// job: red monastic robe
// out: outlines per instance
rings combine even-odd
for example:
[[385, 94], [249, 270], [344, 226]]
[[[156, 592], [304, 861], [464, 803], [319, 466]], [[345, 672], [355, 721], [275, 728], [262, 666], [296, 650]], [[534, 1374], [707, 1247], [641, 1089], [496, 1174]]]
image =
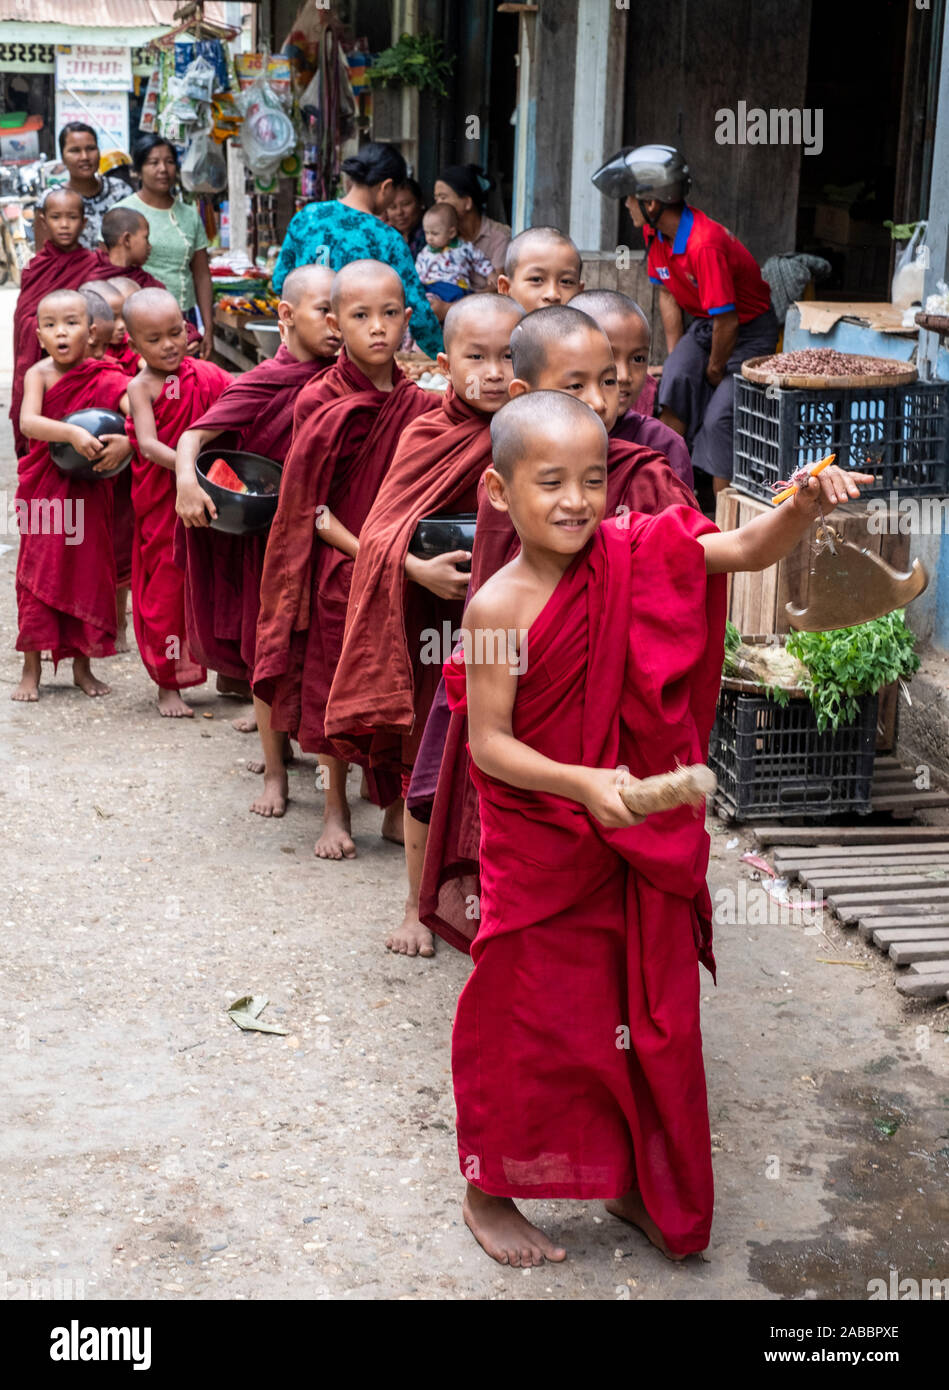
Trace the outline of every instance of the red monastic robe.
[[691, 490], [694, 485], [694, 474], [690, 455], [684, 438], [657, 419], [632, 408], [617, 423], [611, 432], [611, 438], [640, 446], [663, 455], [668, 461], [675, 475]]
[[108, 280], [116, 278], [124, 278], [132, 280], [141, 288], [154, 288], [165, 289], [165, 284], [140, 266], [121, 266], [111, 261], [107, 251], [101, 250], [93, 253], [97, 258], [96, 273], [87, 277], [91, 280]]
[[22, 435], [19, 423], [23, 397], [23, 379], [28, 369], [44, 355], [37, 334], [37, 309], [43, 298], [54, 291], [76, 289], [87, 280], [96, 278], [97, 257], [95, 253], [78, 246], [68, 251], [61, 250], [48, 240], [40, 252], [30, 261], [23, 271], [14, 314], [14, 360], [10, 412], [16, 453], [19, 458], [30, 448], [31, 442]]
[[[119, 474], [114, 484], [113, 542], [115, 554], [117, 585], [121, 587], [129, 587], [131, 582], [135, 521], [131, 497], [132, 471], [130, 466]], [[123, 345], [109, 344], [104, 351], [106, 360], [118, 366], [130, 378], [135, 377], [140, 369], [140, 357], [127, 339]]]
[[[463, 712], [450, 716], [443, 698], [434, 703], [420, 749], [419, 764], [427, 778], [414, 778], [407, 797], [411, 811], [419, 820], [431, 819], [420, 898], [420, 919], [460, 949], [467, 950], [475, 927], [468, 914], [471, 897], [477, 894], [477, 869], [480, 832], [476, 793], [468, 773], [467, 722]], [[606, 516], [634, 513], [656, 514], [673, 505], [697, 506], [693, 495], [676, 477], [665, 457], [622, 441], [609, 440]], [[519, 543], [508, 515], [491, 508], [482, 485], [472, 563], [471, 594], [518, 553]]]
[[[54, 664], [68, 657], [113, 655], [116, 628], [115, 575], [112, 534], [114, 481], [69, 479], [53, 462], [47, 441], [31, 440], [28, 452], [19, 460], [16, 496], [21, 535], [16, 578], [19, 625], [17, 651], [52, 651]], [[58, 420], [92, 405], [117, 411], [129, 379], [106, 360], [87, 358], [65, 373], [46, 390], [42, 408], [44, 416]], [[65, 534], [71, 519], [74, 536]], [[82, 537], [79, 544], [71, 544], [73, 537]]]
[[[154, 682], [164, 689], [182, 689], [204, 683], [207, 673], [191, 651], [186, 634], [184, 604], [184, 576], [173, 560], [173, 545], [176, 519], [176, 487], [174, 471], [146, 459], [139, 451], [133, 421], [130, 417], [126, 428], [134, 449], [132, 499], [135, 516], [135, 539], [132, 575], [133, 615], [136, 637], [145, 667]], [[211, 362], [185, 357], [174, 375], [168, 378], [153, 406], [158, 441], [174, 450], [179, 439], [231, 383], [231, 375]]]
[[[630, 829], [606, 829], [575, 801], [498, 782], [474, 767], [482, 823], [480, 921], [472, 950], [475, 965], [459, 1000], [453, 1034], [453, 1065], [461, 1171], [488, 1194], [517, 1198], [616, 1198], [637, 1183], [647, 1210], [676, 1255], [704, 1249], [708, 1242], [713, 1196], [709, 1130], [699, 1017], [699, 959], [712, 967], [710, 932], [695, 910], [707, 869], [709, 842], [702, 813], [686, 806], [655, 814]], [[677, 506], [659, 515], [606, 522], [570, 566], [527, 635], [526, 669], [520, 677], [512, 719], [514, 737], [558, 762], [613, 768], [624, 764], [639, 778], [705, 760], [723, 660], [725, 576], [707, 577], [699, 535], [715, 528], [692, 508]], [[463, 666], [448, 672], [449, 692], [463, 697]]]
[[[471, 407], [449, 387], [441, 408], [420, 417], [403, 435], [390, 468], [360, 534], [360, 550], [355, 563], [344, 640], [326, 710], [326, 733], [344, 752], [369, 754], [372, 765], [385, 765], [402, 774], [411, 770], [441, 674], [441, 660], [425, 660], [427, 652], [440, 649], [443, 632], [458, 628], [464, 603], [442, 600], [423, 587], [405, 580], [404, 563], [418, 520], [439, 513], [474, 512], [479, 479], [491, 461], [490, 416]], [[366, 678], [367, 669], [376, 672], [372, 680]]]
[[[272, 706], [272, 728], [291, 733], [306, 751], [339, 755], [325, 737], [324, 713], [342, 642], [354, 561], [318, 538], [318, 508], [324, 506], [354, 534], [359, 535], [394, 455], [401, 433], [417, 416], [438, 407], [439, 399], [419, 389], [394, 367], [392, 391], [379, 391], [343, 353], [331, 369], [300, 393], [295, 411], [301, 421], [285, 464], [278, 507], [264, 561], [254, 677], [254, 692]], [[386, 788], [376, 789], [382, 806], [399, 794], [388, 778]], [[300, 415], [303, 396], [326, 403], [306, 416]], [[380, 654], [361, 677], [368, 683], [378, 678]]]
[[[185, 626], [193, 653], [208, 668], [231, 678], [250, 680], [253, 674], [257, 619], [260, 605], [260, 588], [267, 534], [234, 536], [208, 528], [185, 528], [179, 521], [175, 536], [175, 559], [185, 573]], [[330, 367], [334, 359], [298, 361], [282, 343], [274, 357], [238, 377], [202, 417], [188, 428], [227, 431], [208, 447], [245, 449], [282, 464], [290, 448], [295, 400], [303, 388]]]

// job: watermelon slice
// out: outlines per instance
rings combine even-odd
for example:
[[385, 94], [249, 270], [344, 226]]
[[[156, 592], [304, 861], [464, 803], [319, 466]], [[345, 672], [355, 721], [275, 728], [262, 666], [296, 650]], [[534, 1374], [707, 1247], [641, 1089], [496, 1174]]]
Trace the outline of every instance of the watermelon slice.
[[247, 494], [249, 490], [248, 486], [242, 481], [224, 459], [218, 457], [213, 463], [207, 473], [207, 479], [214, 484], [224, 489], [241, 494]]

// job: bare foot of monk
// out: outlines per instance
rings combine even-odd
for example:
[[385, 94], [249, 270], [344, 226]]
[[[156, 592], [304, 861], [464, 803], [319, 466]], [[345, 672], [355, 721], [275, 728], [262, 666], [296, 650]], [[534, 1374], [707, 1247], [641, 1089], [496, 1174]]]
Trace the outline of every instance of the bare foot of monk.
[[385, 809], [381, 832], [382, 837], [397, 844], [404, 845], [405, 841], [404, 830], [404, 803], [400, 797]]
[[335, 808], [327, 808], [324, 814], [324, 823], [322, 832], [314, 847], [315, 857], [336, 860], [356, 858], [357, 850], [350, 833], [351, 827], [349, 813]]
[[248, 681], [244, 679], [231, 678], [218, 673], [216, 680], [216, 691], [219, 695], [239, 697], [248, 701], [251, 697], [251, 689]]
[[11, 696], [14, 701], [21, 702], [36, 702], [39, 697], [39, 688], [41, 676], [41, 654], [37, 652], [26, 652], [24, 658], [21, 679]]
[[499, 1263], [517, 1268], [541, 1265], [544, 1261], [559, 1262], [566, 1258], [566, 1249], [554, 1245], [544, 1234], [521, 1214], [511, 1199], [495, 1197], [484, 1193], [469, 1183], [463, 1205], [463, 1215], [465, 1223], [485, 1252]]
[[[284, 766], [288, 766], [294, 762], [294, 755], [290, 735], [284, 734], [282, 748], [282, 761]], [[246, 763], [246, 767], [249, 772], [259, 775], [266, 772], [266, 760], [251, 759]], [[261, 725], [257, 724], [258, 732]]]
[[386, 938], [385, 943], [387, 949], [395, 953], [410, 956], [434, 957], [435, 952], [433, 934], [418, 920], [417, 905], [407, 909], [406, 914], [400, 926]]
[[111, 687], [97, 678], [92, 672], [89, 657], [76, 657], [73, 663], [73, 676], [74, 684], [80, 688], [87, 696], [96, 697], [107, 695], [111, 692]]
[[119, 587], [116, 592], [116, 602], [117, 630], [115, 640], [116, 654], [122, 654], [131, 650], [127, 632], [128, 602], [130, 591], [128, 587]]
[[605, 1202], [606, 1211], [635, 1226], [643, 1232], [651, 1243], [669, 1259], [678, 1262], [687, 1256], [673, 1254], [668, 1248], [658, 1228], [646, 1211], [639, 1189], [634, 1187], [622, 1197]]
[[159, 713], [164, 717], [175, 718], [194, 718], [194, 711], [181, 697], [177, 690], [159, 687], [158, 700]]
[[255, 714], [236, 718], [231, 721], [232, 727], [239, 732], [247, 734], [256, 732], [258, 727]]
[[265, 818], [280, 818], [284, 816], [288, 800], [288, 778], [285, 769], [272, 774], [265, 772], [262, 791], [250, 806], [250, 811]]

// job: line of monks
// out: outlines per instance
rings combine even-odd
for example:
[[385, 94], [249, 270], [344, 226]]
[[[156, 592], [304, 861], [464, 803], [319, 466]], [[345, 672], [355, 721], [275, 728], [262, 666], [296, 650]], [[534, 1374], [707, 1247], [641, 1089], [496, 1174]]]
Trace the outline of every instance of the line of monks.
[[[325, 817], [315, 854], [340, 861], [355, 856], [345, 779], [351, 763], [363, 768], [365, 792], [382, 811], [381, 834], [404, 843], [409, 886], [404, 918], [386, 940], [392, 951], [432, 956], [434, 931], [476, 961], [459, 1004], [452, 1050], [466, 1221], [485, 1250], [504, 1263], [527, 1265], [565, 1255], [513, 1206], [516, 1196], [600, 1198], [674, 1259], [707, 1245], [712, 1208], [710, 1145], [698, 1015], [698, 961], [713, 969], [705, 823], [688, 807], [632, 818], [616, 792], [616, 767], [641, 777], [705, 759], [721, 671], [725, 571], [772, 564], [809, 526], [819, 496], [856, 496], [855, 482], [829, 469], [788, 506], [726, 538], [697, 509], [686, 447], [648, 411], [649, 324], [635, 303], [617, 292], [584, 292], [578, 249], [555, 228], [532, 228], [512, 241], [498, 293], [464, 297], [447, 314], [439, 366], [450, 382], [443, 398], [410, 382], [395, 360], [411, 316], [398, 274], [378, 261], [296, 269], [286, 280], [279, 311], [283, 340], [277, 356], [238, 378], [188, 353], [189, 330], [174, 299], [143, 273], [138, 214], [115, 209], [105, 253], [81, 250], [82, 200], [65, 190], [47, 200], [50, 239], [25, 276], [15, 328], [23, 383], [14, 403], [23, 516], [39, 497], [82, 507], [82, 540], [22, 525], [16, 588], [23, 676], [14, 699], [38, 699], [43, 652], [73, 660], [74, 680], [91, 697], [109, 693], [90, 665], [121, 647], [129, 582], [136, 640], [164, 716], [192, 715], [180, 692], [217, 673], [219, 690], [252, 693], [263, 754], [263, 789], [250, 809], [266, 818], [287, 813], [289, 740], [319, 758]], [[195, 460], [213, 442], [283, 461], [279, 498], [270, 535], [233, 536], [211, 527], [215, 505], [200, 483]], [[477, 514], [474, 547], [426, 559], [411, 552], [418, 521], [439, 514]], [[106, 474], [132, 443], [132, 466], [116, 483], [61, 474], [49, 450], [65, 441]], [[127, 415], [126, 436], [94, 437], [65, 418], [92, 405]], [[484, 633], [505, 637], [491, 656]]]

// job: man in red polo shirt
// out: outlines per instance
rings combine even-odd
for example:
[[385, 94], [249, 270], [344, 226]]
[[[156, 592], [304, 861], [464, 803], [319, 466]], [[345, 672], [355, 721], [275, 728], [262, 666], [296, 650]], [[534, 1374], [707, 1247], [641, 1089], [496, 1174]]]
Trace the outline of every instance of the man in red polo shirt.
[[[660, 418], [688, 440], [694, 466], [712, 475], [715, 492], [729, 485], [733, 463], [734, 376], [746, 359], [774, 352], [780, 328], [771, 307], [770, 289], [752, 255], [726, 228], [686, 202], [691, 185], [690, 171], [682, 156], [671, 146], [652, 145], [623, 149], [594, 174], [593, 183], [607, 196], [622, 197], [635, 225], [644, 229], [649, 278], [660, 287], [660, 307], [669, 353], [663, 372], [659, 395]], [[684, 331], [683, 312], [693, 319]]]

